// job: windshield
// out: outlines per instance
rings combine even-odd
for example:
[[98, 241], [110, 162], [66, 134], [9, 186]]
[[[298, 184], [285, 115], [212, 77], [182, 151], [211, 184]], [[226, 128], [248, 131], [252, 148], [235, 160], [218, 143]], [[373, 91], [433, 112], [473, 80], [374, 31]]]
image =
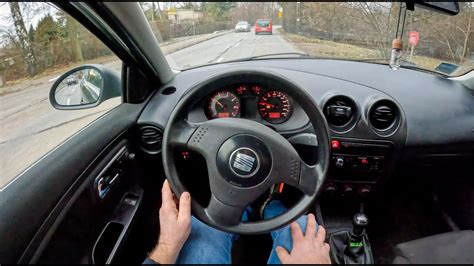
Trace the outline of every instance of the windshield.
[[[453, 16], [434, 12], [417, 7], [415, 11], [405, 11], [405, 3], [400, 13], [400, 3], [333, 2], [331, 3], [317, 2], [150, 2], [139, 2], [150, 23], [171, 67], [178, 70], [209, 64], [213, 64], [239, 60], [257, 60], [262, 58], [299, 57], [305, 54], [315, 58], [322, 58], [364, 61], [388, 65], [393, 41], [398, 30], [403, 42], [401, 66], [438, 72], [453, 76], [461, 75], [473, 69], [474, 61], [474, 29], [473, 2], [460, 2], [460, 14]], [[238, 21], [250, 21], [250, 31], [235, 29], [235, 25], [243, 23]], [[398, 24], [399, 16], [403, 23]]]

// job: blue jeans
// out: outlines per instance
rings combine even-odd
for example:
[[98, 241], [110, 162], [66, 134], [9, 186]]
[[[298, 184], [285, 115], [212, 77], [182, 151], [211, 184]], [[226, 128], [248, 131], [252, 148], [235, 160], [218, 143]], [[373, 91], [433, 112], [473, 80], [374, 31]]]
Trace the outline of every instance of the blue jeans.
[[[190, 235], [187, 241], [184, 245], [179, 255], [177, 262], [179, 264], [202, 264], [206, 263], [215, 264], [231, 264], [231, 251], [234, 240], [237, 238], [237, 235], [224, 232], [213, 228], [201, 222], [193, 216], [192, 221], [192, 227]], [[291, 252], [292, 246], [292, 239], [289, 225], [280, 229], [271, 232], [273, 243], [272, 251], [268, 260], [267, 264], [281, 264], [279, 259], [275, 250], [276, 246], [282, 246]], [[279, 215], [287, 210], [280, 201], [271, 201], [266, 207], [264, 211], [264, 219], [269, 219]], [[303, 232], [305, 232], [307, 219], [305, 214], [297, 220]]]

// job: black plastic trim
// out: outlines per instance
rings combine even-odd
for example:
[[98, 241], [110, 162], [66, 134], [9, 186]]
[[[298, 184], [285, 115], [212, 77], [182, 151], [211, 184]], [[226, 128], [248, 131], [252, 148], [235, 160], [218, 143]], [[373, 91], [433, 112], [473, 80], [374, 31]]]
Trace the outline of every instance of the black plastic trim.
[[[112, 218], [106, 225], [93, 246], [91, 259], [93, 264], [97, 264], [97, 261], [95, 257], [95, 252], [98, 244], [102, 238], [105, 231], [110, 224], [114, 223], [122, 225], [123, 227], [111, 251], [106, 260], [106, 264], [110, 264], [114, 262], [114, 259], [122, 246], [127, 237], [131, 225], [143, 198], [143, 189], [135, 185], [131, 190], [124, 194], [120, 203], [117, 207]], [[131, 205], [126, 202], [127, 196], [133, 196], [136, 200], [135, 205]]]
[[28, 262], [33, 250], [37, 248], [39, 243], [28, 245], [33, 238], [38, 239], [45, 237], [53, 223], [59, 216], [67, 204], [73, 197], [76, 190], [84, 180], [87, 171], [90, 171], [101, 152], [123, 132], [133, 126], [143, 107], [143, 103], [139, 105], [129, 104], [121, 104], [92, 123], [71, 137], [38, 161], [26, 171], [21, 174], [0, 193], [0, 217], [9, 217], [0, 223], [0, 239], [9, 245], [0, 245], [0, 262], [5, 263], [17, 263], [23, 251], [26, 255], [19, 261], [24, 263]]

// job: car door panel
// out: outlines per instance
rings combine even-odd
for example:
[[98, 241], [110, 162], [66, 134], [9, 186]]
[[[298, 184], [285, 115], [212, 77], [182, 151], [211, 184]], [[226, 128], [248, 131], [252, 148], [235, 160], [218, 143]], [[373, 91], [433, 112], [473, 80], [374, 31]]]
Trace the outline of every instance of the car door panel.
[[65, 263], [74, 261], [79, 262], [89, 245], [88, 242], [93, 242], [100, 232], [102, 224], [110, 217], [113, 210], [118, 204], [121, 196], [128, 188], [134, 185], [129, 173], [133, 166], [131, 161], [126, 163], [120, 164], [123, 170], [109, 190], [105, 197], [101, 198], [99, 197], [96, 185], [96, 180], [103, 176], [114, 165], [117, 160], [123, 161], [121, 154], [133, 155], [134, 151], [126, 137], [127, 133], [120, 136], [120, 141], [116, 141], [110, 145], [111, 147], [93, 168], [75, 194], [63, 209], [61, 218], [55, 220], [53, 226], [50, 227], [45, 237], [43, 237], [38, 233], [36, 238], [40, 243], [38, 248], [34, 248], [33, 244], [30, 249], [34, 254], [30, 257], [26, 252], [23, 256], [22, 260], [26, 262], [63, 262]]
[[[69, 210], [80, 197], [81, 186], [93, 187], [94, 179], [108, 162], [105, 158], [113, 155], [114, 148], [117, 149], [117, 144], [127, 136], [127, 131], [133, 127], [142, 109], [145, 104], [125, 104], [116, 107], [67, 140], [22, 173], [12, 182], [3, 189], [0, 195], [0, 217], [9, 217], [0, 221], [0, 240], [10, 245], [0, 245], [0, 258], [3, 263], [30, 262], [33, 258], [37, 259], [41, 252], [37, 252], [44, 248], [62, 219], [67, 215]], [[83, 215], [89, 217], [94, 210], [83, 210]], [[83, 231], [91, 228], [82, 228]], [[118, 195], [119, 201], [122, 195]]]

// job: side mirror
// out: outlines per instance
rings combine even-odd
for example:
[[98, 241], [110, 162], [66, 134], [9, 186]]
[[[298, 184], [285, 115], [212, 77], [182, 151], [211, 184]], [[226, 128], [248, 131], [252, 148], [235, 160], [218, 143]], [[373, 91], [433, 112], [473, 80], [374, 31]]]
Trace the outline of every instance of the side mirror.
[[59, 77], [52, 86], [50, 90], [49, 97], [50, 102], [55, 109], [62, 110], [73, 110], [90, 108], [98, 106], [101, 103], [108, 99], [116, 97], [121, 95], [121, 80], [119, 74], [115, 71], [107, 68], [101, 65], [97, 65], [83, 65], [72, 69]]

